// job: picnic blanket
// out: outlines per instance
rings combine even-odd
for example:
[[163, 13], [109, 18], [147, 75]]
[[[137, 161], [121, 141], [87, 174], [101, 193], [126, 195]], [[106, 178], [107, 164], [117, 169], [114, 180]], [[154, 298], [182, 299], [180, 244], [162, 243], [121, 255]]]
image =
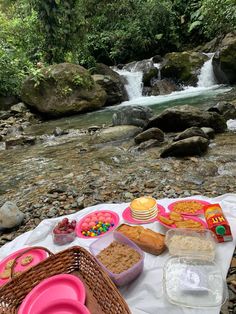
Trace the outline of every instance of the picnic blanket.
[[[159, 256], [156, 256], [146, 253], [145, 252], [144, 271], [135, 281], [124, 287], [120, 288], [120, 291], [130, 308], [132, 314], [155, 314], [159, 313], [164, 314], [218, 314], [221, 308], [207, 309], [196, 309], [180, 307], [169, 303], [164, 295], [162, 282], [163, 272], [163, 268], [167, 260], [170, 256], [167, 251]], [[63, 246], [58, 246], [53, 243], [52, 239], [51, 230], [62, 217], [43, 220], [35, 229], [21, 235], [12, 241], [1, 247], [0, 254], [0, 261], [8, 255], [21, 248], [31, 246], [43, 246], [55, 253], [65, 249], [71, 246], [78, 245], [88, 249], [90, 244], [95, 240], [91, 238], [88, 239], [78, 238], [71, 244]], [[216, 257], [215, 261], [221, 269], [224, 279], [226, 277], [234, 250], [236, 241], [236, 194], [227, 194], [214, 198], [209, 198], [202, 196], [195, 196], [191, 198], [207, 201], [213, 203], [220, 203], [227, 218], [230, 224], [234, 239], [233, 242], [228, 242], [217, 245]], [[71, 215], [65, 216], [71, 219], [76, 219], [78, 222], [82, 217], [95, 210], [112, 210], [119, 214], [120, 220], [120, 224], [124, 222], [122, 215], [123, 210], [127, 208], [128, 203], [122, 203], [120, 204], [101, 204], [86, 208]], [[166, 232], [166, 228], [162, 226], [157, 221], [144, 226], [162, 233]], [[161, 199], [157, 202], [166, 208], [172, 202], [183, 198], [177, 199]]]

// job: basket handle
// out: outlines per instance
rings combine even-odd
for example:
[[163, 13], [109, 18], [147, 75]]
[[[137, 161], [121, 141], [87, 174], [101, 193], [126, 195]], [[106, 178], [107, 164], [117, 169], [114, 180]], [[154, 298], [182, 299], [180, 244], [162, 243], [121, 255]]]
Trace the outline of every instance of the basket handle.
[[50, 256], [54, 256], [54, 254], [48, 249], [44, 247], [38, 246], [34, 246], [36, 247], [31, 247], [18, 254], [19, 255], [15, 258], [13, 263], [10, 269], [11, 270], [10, 275], [10, 279], [13, 279], [14, 275], [14, 269], [17, 263], [17, 261], [20, 257], [26, 253], [31, 251], [35, 249], [38, 249], [46, 251], [49, 255]]

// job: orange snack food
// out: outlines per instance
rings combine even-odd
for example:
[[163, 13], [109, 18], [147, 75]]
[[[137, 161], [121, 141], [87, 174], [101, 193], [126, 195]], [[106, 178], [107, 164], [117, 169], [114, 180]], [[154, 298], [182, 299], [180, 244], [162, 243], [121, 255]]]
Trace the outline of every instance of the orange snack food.
[[189, 219], [190, 220], [179, 221], [181, 222], [175, 222], [176, 227], [179, 228], [185, 228], [198, 229], [202, 229], [204, 228], [202, 224], [199, 222]]
[[173, 211], [179, 213], [194, 214], [198, 211], [202, 209], [203, 209], [203, 205], [197, 201], [196, 201], [192, 200], [194, 201], [181, 201], [173, 205]]
[[174, 212], [172, 212], [169, 214], [169, 218], [175, 222], [183, 221], [183, 217], [178, 213]]
[[158, 214], [158, 219], [162, 222], [167, 225], [171, 225], [175, 222], [173, 220], [169, 219], [166, 217], [159, 215]]

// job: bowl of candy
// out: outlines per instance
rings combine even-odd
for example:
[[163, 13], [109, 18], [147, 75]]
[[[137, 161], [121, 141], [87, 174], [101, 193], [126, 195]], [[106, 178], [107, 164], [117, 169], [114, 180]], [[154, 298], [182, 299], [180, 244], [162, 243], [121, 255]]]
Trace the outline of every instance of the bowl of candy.
[[54, 243], [58, 245], [65, 245], [65, 244], [73, 242], [76, 237], [76, 220], [69, 221], [69, 219], [67, 218], [65, 218], [55, 226], [52, 232], [53, 238]]

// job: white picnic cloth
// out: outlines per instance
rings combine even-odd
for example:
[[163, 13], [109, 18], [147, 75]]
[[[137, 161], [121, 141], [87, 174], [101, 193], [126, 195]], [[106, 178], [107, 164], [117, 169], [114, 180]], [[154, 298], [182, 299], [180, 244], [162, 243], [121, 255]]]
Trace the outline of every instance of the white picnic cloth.
[[[170, 304], [165, 297], [162, 286], [163, 268], [164, 264], [170, 256], [167, 251], [159, 256], [154, 256], [145, 252], [144, 269], [142, 274], [134, 281], [130, 284], [120, 289], [120, 291], [130, 308], [132, 314], [155, 314], [159, 313], [164, 314], [218, 314], [221, 308], [207, 309], [198, 309], [181, 307], [176, 305]], [[43, 246], [55, 253], [65, 249], [71, 246], [78, 245], [89, 249], [89, 245], [96, 240], [92, 239], [77, 238], [71, 245], [59, 246], [55, 245], [52, 240], [51, 230], [57, 221], [61, 220], [61, 217], [56, 218], [43, 220], [35, 229], [21, 235], [12, 241], [4, 245], [0, 250], [0, 261], [4, 258], [15, 251], [24, 247], [33, 246]], [[235, 246], [236, 240], [236, 194], [226, 194], [215, 198], [209, 198], [202, 196], [195, 196], [190, 198], [208, 201], [212, 203], [220, 203], [227, 218], [230, 224], [234, 239], [233, 242], [228, 242], [217, 245], [216, 262], [221, 269], [224, 279], [226, 277]], [[93, 211], [98, 210], [112, 210], [119, 214], [121, 223], [125, 222], [122, 217], [122, 212], [127, 207], [127, 203], [119, 204], [102, 204], [86, 208], [74, 214], [66, 216], [72, 219], [80, 220], [84, 216]], [[144, 226], [159, 232], [165, 232], [166, 228], [155, 222]], [[157, 202], [166, 208], [170, 203], [181, 199], [162, 199]]]

